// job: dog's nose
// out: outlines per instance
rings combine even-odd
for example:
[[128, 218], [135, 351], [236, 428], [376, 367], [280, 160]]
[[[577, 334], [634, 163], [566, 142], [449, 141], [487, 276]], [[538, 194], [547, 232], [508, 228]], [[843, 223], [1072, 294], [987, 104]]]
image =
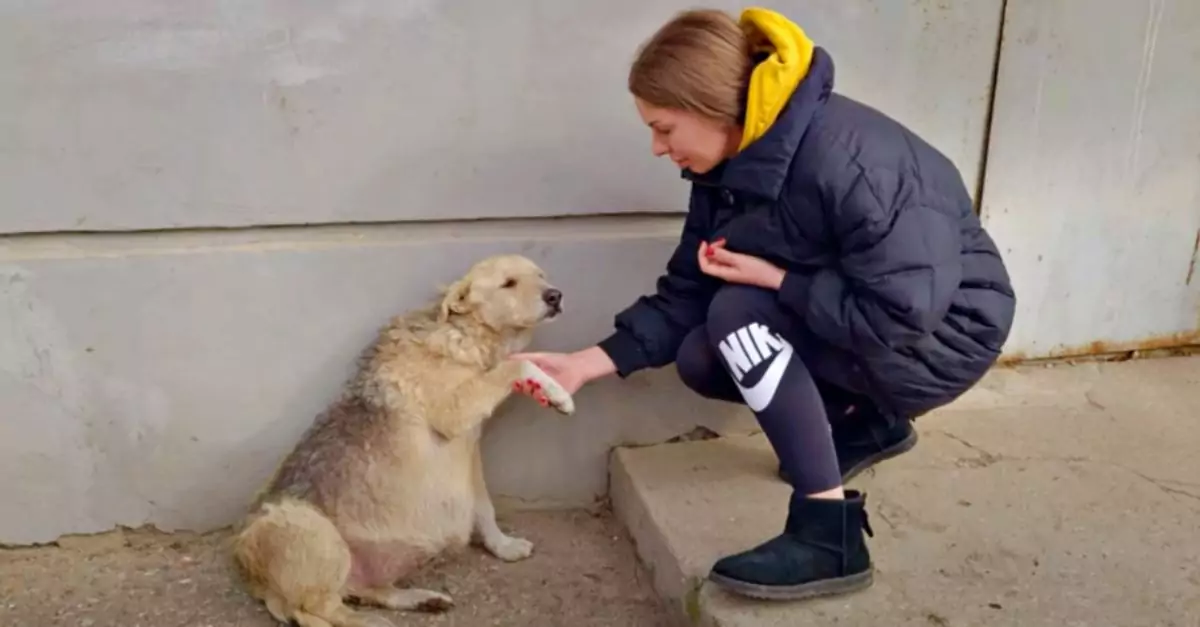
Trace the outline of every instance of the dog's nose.
[[543, 292], [543, 299], [548, 305], [555, 306], [559, 306], [562, 299], [562, 292], [558, 289], [548, 289]]

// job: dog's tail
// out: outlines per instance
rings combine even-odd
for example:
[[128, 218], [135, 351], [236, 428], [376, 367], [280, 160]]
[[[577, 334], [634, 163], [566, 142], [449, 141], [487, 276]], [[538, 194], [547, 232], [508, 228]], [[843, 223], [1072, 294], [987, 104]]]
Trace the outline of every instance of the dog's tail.
[[352, 568], [352, 557], [349, 547], [332, 522], [313, 506], [298, 500], [285, 499], [279, 502], [263, 504], [235, 537], [233, 543], [233, 561], [248, 585], [251, 594], [265, 602], [268, 610], [276, 620], [286, 623], [293, 620], [302, 627], [392, 627], [391, 621], [372, 614], [354, 611], [343, 604], [342, 592]]

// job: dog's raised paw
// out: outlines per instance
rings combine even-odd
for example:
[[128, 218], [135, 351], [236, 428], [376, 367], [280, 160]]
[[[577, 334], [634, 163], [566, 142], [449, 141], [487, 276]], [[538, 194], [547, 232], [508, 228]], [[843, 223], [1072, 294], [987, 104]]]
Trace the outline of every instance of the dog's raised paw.
[[572, 395], [553, 378], [532, 362], [522, 361], [521, 379], [515, 385], [524, 389], [531, 389], [537, 394], [546, 399], [551, 406], [561, 413], [568, 415], [573, 414], [575, 410]]
[[533, 551], [534, 544], [526, 539], [507, 536], [488, 544], [487, 549], [496, 557], [507, 562], [516, 562], [527, 558], [531, 556]]

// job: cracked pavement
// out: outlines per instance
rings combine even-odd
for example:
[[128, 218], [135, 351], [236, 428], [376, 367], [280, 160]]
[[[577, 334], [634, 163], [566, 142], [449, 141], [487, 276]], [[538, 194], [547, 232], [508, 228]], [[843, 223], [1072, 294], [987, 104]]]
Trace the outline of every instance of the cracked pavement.
[[[705, 585], [691, 604], [699, 624], [709, 627], [749, 627], [821, 625], [861, 626], [998, 625], [1056, 627], [1063, 625], [1119, 625], [1123, 627], [1198, 627], [1200, 616], [1200, 356], [1122, 362], [997, 369], [957, 403], [917, 420], [920, 441], [914, 451], [867, 471], [848, 486], [864, 491], [876, 536], [867, 539], [877, 568], [875, 586], [859, 594], [798, 604], [758, 603], [734, 598]], [[775, 460], [763, 437], [756, 434], [621, 452], [614, 476], [614, 503], [622, 504], [641, 554], [650, 562], [660, 588], [671, 590], [673, 579], [703, 578], [714, 559], [774, 536], [783, 525], [788, 488], [774, 477]]]
[[1074, 464], [1101, 464], [1126, 471], [1156, 486], [1168, 494], [1173, 494], [1200, 501], [1200, 495], [1183, 489], [1188, 488], [1200, 490], [1200, 483], [1158, 478], [1150, 476], [1120, 463], [1103, 460], [1094, 460], [1087, 457], [1011, 457], [993, 454], [981, 447], [973, 444], [960, 437], [946, 431], [930, 431], [930, 433], [951, 439], [978, 453], [976, 458], [960, 458], [956, 461], [965, 467], [982, 468], [1001, 462], [1031, 462]]

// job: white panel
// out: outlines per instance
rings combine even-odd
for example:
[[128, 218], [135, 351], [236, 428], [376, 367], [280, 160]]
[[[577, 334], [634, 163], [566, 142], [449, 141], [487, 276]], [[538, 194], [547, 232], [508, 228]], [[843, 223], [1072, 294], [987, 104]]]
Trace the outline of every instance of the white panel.
[[[0, 231], [95, 230], [356, 221], [522, 216], [683, 210], [686, 190], [669, 162], [651, 158], [648, 139], [625, 88], [626, 69], [639, 44], [674, 12], [693, 5], [685, 0], [612, 0], [604, 2], [457, 0], [330, 0], [326, 2], [105, 0], [101, 1], [0, 2]], [[972, 188], [978, 170], [1000, 0], [912, 1], [783, 0], [772, 5], [789, 13], [834, 53], [841, 88], [907, 121], [947, 151], [961, 165]], [[722, 0], [720, 7], [736, 11], [742, 4]]]
[[1096, 0], [1009, 0], [983, 204], [983, 218], [1009, 262], [1019, 299], [1016, 326], [1007, 350], [1014, 356], [1049, 356], [1200, 342], [1200, 276], [1195, 276], [1196, 247], [1200, 240], [1200, 2], [1189, 0], [1113, 0], [1098, 7]]

